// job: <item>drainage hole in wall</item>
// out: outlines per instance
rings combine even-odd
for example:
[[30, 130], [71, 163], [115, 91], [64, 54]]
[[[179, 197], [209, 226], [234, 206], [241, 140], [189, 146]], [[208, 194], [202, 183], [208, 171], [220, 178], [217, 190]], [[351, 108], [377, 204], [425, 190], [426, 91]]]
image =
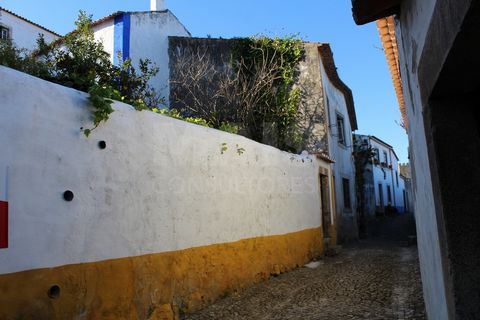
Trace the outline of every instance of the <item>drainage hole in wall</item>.
[[68, 190], [64, 192], [63, 196], [64, 200], [69, 202], [73, 200], [74, 196], [73, 192], [69, 190]]
[[106, 149], [106, 142], [102, 140], [103, 141], [99, 141], [98, 143], [98, 147], [101, 149]]
[[54, 299], [58, 298], [60, 295], [60, 287], [57, 285], [53, 285], [48, 289], [48, 293], [47, 293], [49, 298]]

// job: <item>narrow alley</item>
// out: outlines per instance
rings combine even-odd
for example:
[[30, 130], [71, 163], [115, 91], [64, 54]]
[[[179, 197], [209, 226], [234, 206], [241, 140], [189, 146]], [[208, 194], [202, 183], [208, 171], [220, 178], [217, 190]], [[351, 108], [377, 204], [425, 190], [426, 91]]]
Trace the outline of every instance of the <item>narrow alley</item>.
[[[372, 236], [369, 240], [344, 248], [336, 257], [326, 257], [319, 261], [318, 267], [314, 268], [303, 267], [260, 284], [238, 294], [234, 294], [199, 312], [185, 317], [190, 320], [213, 319], [327, 319], [425, 319], [425, 315], [416, 245], [408, 245], [407, 227], [401, 217], [396, 219], [387, 218], [370, 226]], [[403, 228], [399, 235], [398, 228]]]

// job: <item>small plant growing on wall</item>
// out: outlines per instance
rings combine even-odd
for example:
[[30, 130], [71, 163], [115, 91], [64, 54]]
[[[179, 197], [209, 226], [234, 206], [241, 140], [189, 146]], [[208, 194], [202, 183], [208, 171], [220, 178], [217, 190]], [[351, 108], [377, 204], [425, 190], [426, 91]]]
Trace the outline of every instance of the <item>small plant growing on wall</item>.
[[228, 149], [227, 143], [222, 143], [221, 146], [220, 150], [221, 154], [224, 154]]

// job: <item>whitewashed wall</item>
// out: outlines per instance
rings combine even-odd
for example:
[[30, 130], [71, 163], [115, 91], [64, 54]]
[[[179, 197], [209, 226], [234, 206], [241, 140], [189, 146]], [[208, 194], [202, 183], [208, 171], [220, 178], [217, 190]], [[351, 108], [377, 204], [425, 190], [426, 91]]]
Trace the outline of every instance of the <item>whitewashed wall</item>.
[[168, 36], [182, 36], [189, 37], [190, 33], [169, 10], [164, 12], [148, 12], [131, 14], [131, 39], [130, 56], [134, 62], [147, 58], [154, 62], [159, 68], [159, 72], [157, 76], [151, 80], [150, 84], [154, 87], [161, 96], [165, 98], [167, 107], [169, 103], [170, 88], [169, 84], [170, 74], [168, 51]]
[[408, 0], [402, 3], [401, 23], [396, 25], [397, 40], [399, 46], [400, 74], [410, 76], [402, 76], [402, 82], [406, 106], [406, 112], [409, 126], [408, 133], [410, 147], [413, 182], [414, 208], [416, 220], [418, 243], [424, 298], [429, 319], [441, 320], [448, 318], [447, 303], [443, 274], [445, 273], [442, 266], [437, 221], [435, 210], [431, 175], [424, 127], [422, 103], [420, 93], [417, 71], [431, 19], [437, 0], [424, 0], [420, 1]]
[[[406, 204], [407, 200], [407, 197], [405, 193], [405, 199], [404, 196], [404, 190], [406, 193], [405, 183], [404, 179], [400, 176], [400, 171], [398, 166], [397, 165], [396, 170], [396, 171], [398, 175], [398, 185], [395, 180], [395, 186], [396, 190], [395, 195], [397, 207], [400, 207], [404, 213], [407, 209], [408, 204]], [[395, 176], [394, 179], [396, 180]]]
[[159, 69], [159, 74], [150, 80], [150, 84], [161, 97], [165, 98], [165, 105], [169, 106], [169, 99], [170, 91], [169, 82], [170, 76], [168, 50], [168, 36], [180, 36], [189, 37], [190, 33], [170, 11], [166, 11], [144, 12], [134, 12], [128, 13], [130, 16], [130, 28], [125, 28], [115, 31], [114, 24], [114, 18], [106, 21], [101, 24], [94, 27], [95, 38], [103, 43], [106, 51], [112, 56], [112, 61], [119, 52], [115, 52], [114, 45], [115, 37], [121, 38], [121, 35], [116, 35], [115, 32], [129, 33], [130, 44], [129, 45], [129, 55], [136, 68], [140, 59], [150, 59]]
[[[383, 202], [385, 206], [388, 205], [388, 199], [387, 186], [390, 186], [391, 196], [391, 205], [400, 210], [404, 205], [403, 197], [404, 183], [400, 176], [398, 165], [398, 160], [390, 148], [379, 142], [374, 139], [370, 138], [370, 147], [379, 149], [380, 162], [384, 162], [384, 151], [387, 155], [388, 165], [391, 165], [391, 170], [388, 166], [383, 168], [379, 165], [373, 165], [373, 170], [375, 190], [375, 200], [376, 206], [381, 206], [380, 201], [380, 194], [379, 185], [381, 182], [382, 186]], [[398, 175], [398, 185], [397, 183], [396, 172]]]
[[[320, 71], [323, 87], [325, 99], [327, 122], [329, 127], [328, 134], [328, 143], [329, 153], [335, 161], [332, 165], [332, 170], [335, 177], [335, 205], [339, 227], [339, 238], [343, 241], [347, 241], [358, 238], [357, 215], [355, 189], [355, 167], [352, 155], [353, 149], [353, 144], [352, 129], [348, 112], [347, 105], [344, 94], [333, 85], [326, 72], [323, 63], [320, 63]], [[345, 134], [345, 145], [338, 143], [337, 114], [343, 117]], [[343, 184], [343, 179], [348, 179], [350, 190], [346, 191], [350, 194], [350, 209], [345, 207]]]
[[[86, 138], [79, 128], [91, 126], [86, 94], [41, 80], [1, 66], [0, 77], [4, 81], [0, 89], [0, 195], [7, 190], [10, 209], [10, 248], [0, 251], [0, 274], [24, 270], [176, 250], [261, 236], [284, 234], [319, 227], [321, 223], [318, 177], [320, 164], [314, 156], [290, 154], [245, 138], [166, 117], [150, 112], [138, 112], [128, 105], [115, 102], [115, 110], [110, 119]], [[72, 190], [75, 198], [70, 202], [63, 201], [64, 190]], [[107, 142], [103, 151], [97, 145], [100, 140]]]
[[[333, 85], [324, 69], [323, 62], [320, 65], [321, 76], [328, 110], [327, 114], [329, 126], [329, 145], [330, 153], [335, 161], [333, 165], [333, 170], [335, 177], [336, 208], [338, 213], [351, 219], [356, 221], [355, 171], [352, 154], [353, 150], [353, 141], [352, 132], [348, 110], [344, 94]], [[342, 178], [348, 179], [350, 183], [350, 192], [351, 209], [346, 209], [344, 205], [343, 187]], [[344, 121], [345, 141], [345, 145], [340, 144], [338, 140], [338, 134], [336, 122], [337, 114], [343, 117]]]
[[10, 30], [10, 36], [13, 40], [14, 44], [19, 48], [24, 48], [30, 50], [34, 50], [36, 47], [36, 41], [40, 35], [38, 34], [43, 34], [46, 42], [49, 43], [59, 38], [56, 35], [15, 16], [5, 11], [0, 9], [0, 24], [9, 28]]
[[113, 64], [114, 57], [117, 53], [114, 50], [114, 19], [111, 19], [93, 27], [92, 29], [94, 33], [95, 40], [102, 43], [105, 51], [110, 54], [111, 61]]

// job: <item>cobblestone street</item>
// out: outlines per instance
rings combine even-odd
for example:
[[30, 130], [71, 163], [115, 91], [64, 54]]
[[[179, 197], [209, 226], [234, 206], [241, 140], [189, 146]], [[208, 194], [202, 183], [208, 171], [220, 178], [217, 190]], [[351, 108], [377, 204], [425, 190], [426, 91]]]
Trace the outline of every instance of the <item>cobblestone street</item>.
[[239, 294], [233, 294], [211, 306], [195, 314], [189, 315], [186, 319], [196, 320], [227, 319], [328, 319], [425, 319], [425, 315], [419, 271], [417, 251], [415, 246], [406, 247], [404, 242], [383, 240], [378, 238], [374, 241], [365, 242], [343, 249], [336, 257], [326, 257], [319, 261], [320, 265], [314, 269], [304, 267], [257, 285]]

